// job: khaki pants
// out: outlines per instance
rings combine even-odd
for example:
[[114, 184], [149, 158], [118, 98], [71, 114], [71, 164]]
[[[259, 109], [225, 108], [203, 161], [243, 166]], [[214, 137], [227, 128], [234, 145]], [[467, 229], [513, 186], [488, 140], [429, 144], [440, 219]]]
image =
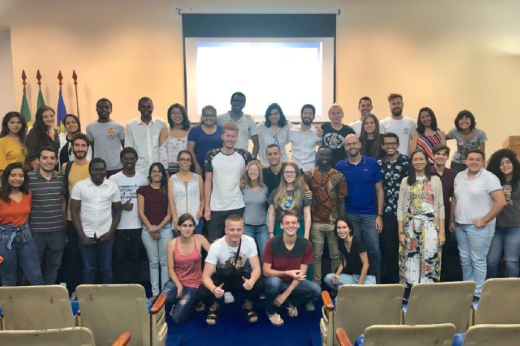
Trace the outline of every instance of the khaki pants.
[[331, 263], [331, 270], [333, 271], [337, 269], [340, 263], [340, 257], [337, 242], [337, 237], [334, 231], [336, 225], [332, 224], [317, 223], [313, 222], [311, 226], [310, 235], [310, 239], [313, 245], [313, 266], [314, 272], [313, 277], [313, 281], [320, 284], [322, 277], [322, 259], [325, 239], [327, 239]]

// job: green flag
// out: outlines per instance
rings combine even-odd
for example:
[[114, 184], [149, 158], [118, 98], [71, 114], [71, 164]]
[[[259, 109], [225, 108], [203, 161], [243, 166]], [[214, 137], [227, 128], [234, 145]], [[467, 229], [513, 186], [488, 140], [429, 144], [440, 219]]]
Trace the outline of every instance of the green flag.
[[45, 106], [45, 101], [43, 97], [43, 95], [41, 89], [39, 89], [39, 91], [37, 101], [37, 109], [38, 109], [43, 106]]
[[28, 102], [26, 95], [26, 91], [24, 87], [23, 94], [23, 95], [20, 113], [23, 115], [26, 121], [28, 127], [30, 125], [32, 118], [31, 120], [31, 115]]

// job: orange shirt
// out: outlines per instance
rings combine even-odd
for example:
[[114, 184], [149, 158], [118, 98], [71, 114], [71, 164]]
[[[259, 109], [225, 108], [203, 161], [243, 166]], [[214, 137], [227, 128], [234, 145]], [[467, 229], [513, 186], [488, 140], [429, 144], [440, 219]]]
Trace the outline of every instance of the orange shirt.
[[28, 219], [31, 210], [32, 194], [29, 190], [29, 193], [27, 194], [22, 193], [22, 198], [19, 203], [11, 199], [10, 203], [6, 203], [3, 199], [0, 198], [0, 224], [4, 225], [6, 224], [10, 224], [16, 227], [23, 225]]

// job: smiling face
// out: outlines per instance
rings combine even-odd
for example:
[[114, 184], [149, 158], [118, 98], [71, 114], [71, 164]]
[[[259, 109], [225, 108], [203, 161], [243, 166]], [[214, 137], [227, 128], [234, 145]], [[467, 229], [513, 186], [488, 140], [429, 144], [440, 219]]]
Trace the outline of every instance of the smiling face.
[[449, 157], [449, 156], [446, 150], [441, 150], [434, 154], [434, 162], [437, 166], [441, 166], [441, 167], [445, 166], [446, 163]]
[[223, 144], [225, 148], [230, 149], [234, 148], [235, 145], [237, 141], [238, 136], [238, 132], [234, 130], [224, 129], [222, 136]]
[[251, 165], [250, 165], [247, 171], [248, 176], [251, 181], [255, 181], [258, 180], [260, 173], [260, 171], [258, 165], [254, 164], [253, 164]]
[[317, 163], [319, 167], [328, 167], [331, 165], [332, 157], [332, 150], [329, 148], [320, 148], [317, 153]]
[[72, 149], [72, 151], [76, 159], [83, 159], [86, 157], [88, 150], [88, 145], [86, 141], [82, 139], [76, 139], [73, 144]]
[[226, 222], [225, 229], [225, 233], [226, 241], [230, 246], [235, 247], [239, 245], [240, 241], [241, 238], [244, 232], [244, 228], [243, 221], [235, 221], [227, 220]]
[[126, 152], [128, 153], [124, 153], [121, 160], [123, 165], [123, 169], [126, 171], [134, 171], [136, 166], [137, 158], [135, 154], [130, 152]]
[[190, 154], [186, 153], [181, 153], [179, 157], [178, 158], [178, 162], [180, 170], [184, 172], [188, 172], [190, 169], [192, 162], [192, 158]]
[[69, 134], [73, 134], [79, 131], [79, 126], [77, 122], [73, 117], [69, 116], [65, 118], [64, 124], [65, 128]]
[[269, 162], [270, 166], [277, 166], [280, 162], [281, 157], [280, 150], [278, 147], [271, 147], [266, 149], [266, 155], [267, 159]]
[[424, 172], [425, 168], [427, 164], [427, 159], [425, 154], [424, 153], [419, 151], [414, 154], [413, 155], [411, 159], [411, 163], [416, 172]]
[[361, 144], [358, 137], [354, 135], [350, 135], [345, 138], [345, 142], [344, 144], [345, 150], [349, 157], [356, 157], [359, 153], [361, 148]]
[[483, 168], [484, 163], [484, 159], [480, 153], [469, 153], [466, 158], [466, 163], [468, 170], [469, 173], [476, 174]]
[[99, 101], [96, 107], [96, 111], [100, 120], [108, 120], [110, 117], [112, 111], [112, 107], [109, 101]]
[[402, 99], [399, 97], [398, 97], [391, 99], [389, 102], [389, 107], [391, 111], [392, 115], [398, 117], [402, 115], [403, 105], [404, 105]]
[[39, 161], [39, 165], [42, 170], [48, 173], [53, 172], [55, 167], [57, 163], [56, 153], [53, 151], [43, 150], [40, 154]]
[[93, 183], [99, 186], [104, 180], [106, 175], [106, 167], [104, 163], [100, 162], [90, 163], [89, 172], [90, 176]]
[[246, 101], [244, 96], [237, 94], [238, 95], [234, 95], [234, 96], [230, 103], [232, 112], [237, 113], [241, 113], [244, 107], [245, 107]]
[[284, 234], [288, 235], [289, 236], [295, 236], [297, 231], [299, 227], [299, 221], [296, 215], [284, 215], [281, 223], [281, 227], [283, 230]]
[[371, 134], [375, 132], [376, 126], [374, 119], [371, 117], [367, 117], [365, 120], [364, 129], [367, 134]]
[[52, 128], [54, 125], [56, 120], [55, 119], [55, 113], [51, 110], [47, 110], [42, 113], [42, 118], [44, 125], [48, 128]]
[[269, 115], [269, 120], [271, 124], [279, 125], [278, 124], [278, 123], [280, 119], [280, 114], [277, 108], [273, 108], [275, 109], [272, 109]]
[[344, 240], [349, 236], [352, 231], [346, 222], [342, 220], [340, 220], [337, 222], [337, 226], [336, 231], [340, 239]]
[[329, 118], [332, 124], [335, 125], [336, 125], [341, 123], [344, 116], [343, 112], [342, 112], [341, 108], [337, 107], [334, 107], [329, 110]]
[[149, 100], [143, 99], [145, 100], [141, 100], [138, 105], [138, 110], [141, 114], [141, 117], [144, 118], [151, 118], [154, 109], [153, 102], [150, 100]]
[[12, 169], [8, 177], [8, 184], [13, 188], [20, 188], [23, 184], [25, 179], [23, 170], [19, 168], [16, 168]]
[[13, 117], [8, 121], [7, 126], [10, 134], [12, 134], [17, 135], [20, 131], [22, 128], [22, 124], [21, 120], [17, 117]]
[[283, 177], [286, 183], [289, 184], [294, 184], [294, 183], [296, 180], [297, 173], [294, 167], [290, 165], [287, 165], [284, 170], [283, 173]]
[[190, 219], [188, 219], [178, 226], [182, 237], [187, 238], [191, 237], [193, 234], [195, 229], [195, 225], [193, 221]]
[[315, 116], [314, 111], [310, 108], [304, 108], [301, 114], [301, 120], [303, 125], [311, 125], [313, 121]]
[[183, 117], [182, 112], [180, 108], [174, 107], [170, 112], [169, 116], [175, 125], [182, 125], [183, 119]]
[[399, 145], [398, 143], [398, 139], [397, 139], [393, 137], [384, 137], [383, 140], [382, 147], [385, 152], [387, 156], [392, 156], [396, 154]]
[[367, 100], [361, 100], [359, 104], [358, 108], [363, 119], [370, 114], [373, 108], [371, 101]]
[[150, 172], [150, 179], [152, 183], [158, 183], [160, 184], [163, 177], [163, 173], [162, 172], [157, 165], [154, 165]]
[[504, 157], [500, 160], [500, 164], [499, 166], [500, 170], [504, 175], [505, 176], [511, 176], [513, 173], [513, 164], [509, 158], [508, 157]]
[[469, 117], [463, 116], [460, 120], [459, 118], [458, 124], [461, 130], [468, 130], [471, 126], [471, 120]]
[[216, 122], [217, 117], [215, 112], [213, 110], [209, 109], [204, 109], [202, 114], [201, 117], [201, 121], [204, 125], [208, 127], [212, 127]]
[[430, 113], [427, 111], [422, 111], [419, 116], [420, 123], [421, 122], [424, 126], [424, 127], [428, 128], [431, 126], [432, 120]]

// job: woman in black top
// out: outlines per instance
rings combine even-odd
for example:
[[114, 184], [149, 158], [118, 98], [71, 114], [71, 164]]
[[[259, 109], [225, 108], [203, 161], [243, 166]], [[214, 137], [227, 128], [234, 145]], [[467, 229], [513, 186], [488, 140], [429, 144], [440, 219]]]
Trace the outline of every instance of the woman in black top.
[[339, 217], [336, 222], [336, 226], [335, 231], [338, 238], [338, 246], [341, 256], [341, 263], [335, 273], [330, 273], [324, 278], [324, 282], [330, 287], [337, 290], [339, 286], [347, 284], [376, 284], [376, 279], [371, 270], [366, 248], [360, 236], [354, 234], [352, 223], [346, 217]]

